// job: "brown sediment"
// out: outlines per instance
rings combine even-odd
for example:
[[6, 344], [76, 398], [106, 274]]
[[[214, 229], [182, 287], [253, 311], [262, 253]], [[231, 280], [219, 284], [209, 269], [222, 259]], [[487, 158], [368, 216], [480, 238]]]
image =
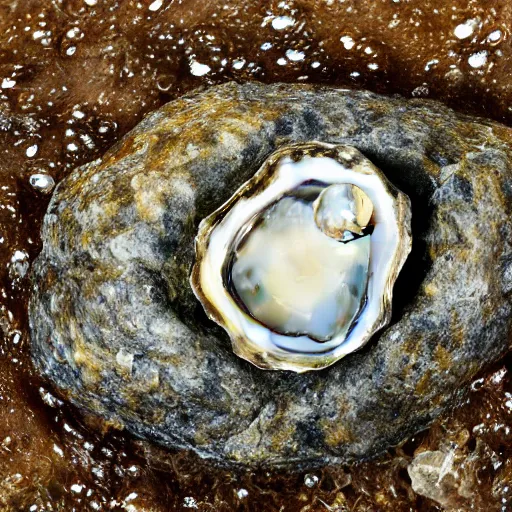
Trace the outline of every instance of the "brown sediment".
[[[195, 502], [199, 510], [323, 511], [326, 506], [358, 510], [440, 510], [435, 503], [413, 493], [404, 470], [416, 450], [434, 450], [461, 432], [470, 432], [465, 450], [474, 456], [469, 469], [480, 477], [472, 499], [475, 509], [490, 510], [490, 504], [504, 500], [504, 507], [510, 506], [512, 471], [509, 395], [512, 391], [511, 359], [487, 372], [465, 405], [433, 425], [429, 432], [415, 438], [402, 450], [393, 451], [379, 463], [366, 464], [350, 469], [351, 482], [347, 484], [346, 469], [330, 468], [315, 472], [320, 482], [311, 489], [304, 485], [303, 475], [249, 473], [240, 475], [212, 468], [190, 455], [163, 455], [168, 464], [147, 463], [146, 453], [152, 450], [117, 432], [102, 433], [86, 425], [77, 412], [51, 395], [46, 384], [34, 376], [28, 357], [26, 305], [27, 280], [10, 277], [10, 261], [15, 250], [25, 250], [31, 261], [40, 250], [39, 226], [49, 199], [31, 191], [27, 179], [34, 171], [48, 171], [59, 181], [75, 166], [99, 157], [150, 110], [198, 86], [232, 79], [294, 82], [306, 74], [308, 81], [368, 88], [382, 92], [420, 95], [443, 100], [463, 112], [473, 112], [511, 124], [511, 4], [507, 0], [469, 4], [463, 0], [414, 2], [288, 2], [288, 9], [275, 2], [165, 2], [158, 12], [149, 11], [150, 1], [102, 2], [91, 8], [81, 0], [3, 2], [0, 6], [0, 79], [13, 78], [17, 85], [1, 90], [0, 117], [2, 208], [0, 215], [1, 306], [0, 411], [0, 508], [9, 511], [29, 510], [34, 504], [38, 510], [90, 510], [93, 502], [107, 511], [131, 504], [140, 510], [173, 511]], [[454, 27], [470, 19], [479, 20], [474, 36], [460, 41], [453, 35]], [[270, 20], [262, 27], [265, 16], [288, 15], [297, 21], [293, 26], [280, 31], [273, 29]], [[212, 72], [202, 78], [190, 75], [189, 56], [211, 66]], [[276, 64], [288, 48], [306, 51], [305, 61]], [[488, 63], [482, 68], [471, 68], [467, 58], [478, 51], [488, 51]], [[222, 57], [247, 61], [241, 70], [221, 66]], [[339, 37], [351, 35], [356, 45], [347, 51]], [[502, 31], [498, 43], [486, 41], [494, 30]], [[27, 158], [26, 150], [37, 143], [36, 158]], [[364, 52], [365, 46], [375, 47], [377, 58]], [[425, 71], [426, 64], [435, 58], [440, 61]], [[86, 113], [82, 120], [72, 114], [75, 110]], [[79, 493], [70, 489], [73, 484], [84, 486]], [[66, 34], [75, 27], [79, 29], [75, 38]], [[272, 42], [270, 50], [260, 49], [264, 42]], [[247, 489], [247, 499], [237, 494], [240, 489]], [[85, 136], [91, 137], [95, 146], [87, 146]], [[35, 38], [37, 30], [50, 34]], [[375, 60], [379, 70], [367, 68]], [[138, 496], [125, 502], [132, 492]], [[217, 38], [209, 43], [208, 33]], [[75, 54], [65, 53], [74, 46]]]

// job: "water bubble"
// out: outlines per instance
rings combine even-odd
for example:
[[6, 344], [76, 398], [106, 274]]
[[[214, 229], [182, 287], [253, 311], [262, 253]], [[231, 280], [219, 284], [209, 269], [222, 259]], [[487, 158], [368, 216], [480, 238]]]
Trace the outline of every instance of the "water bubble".
[[185, 508], [198, 509], [198, 505], [196, 501], [193, 497], [185, 497], [184, 500], [184, 506]]
[[487, 39], [489, 43], [498, 44], [502, 39], [503, 34], [502, 34], [501, 30], [495, 30], [489, 34]]
[[273, 19], [271, 23], [273, 28], [276, 30], [282, 30], [294, 25], [296, 21], [292, 18], [288, 16], [278, 16]]
[[478, 391], [483, 386], [484, 382], [484, 378], [480, 378], [478, 379], [477, 379], [471, 383], [471, 390], [474, 391]]
[[349, 36], [342, 36], [340, 39], [340, 40], [343, 44], [345, 48], [345, 49], [350, 50], [355, 44], [354, 40]]
[[291, 61], [295, 62], [303, 60], [305, 57], [305, 52], [289, 49], [286, 52], [286, 57]]
[[470, 19], [463, 23], [456, 26], [454, 30], [454, 35], [459, 39], [464, 39], [470, 37], [473, 33], [476, 27], [477, 27], [478, 21], [473, 19]]
[[28, 255], [25, 251], [16, 250], [13, 255], [11, 259], [10, 265], [9, 274], [12, 279], [20, 278], [21, 280], [27, 273], [30, 265]]
[[138, 497], [138, 494], [136, 492], [132, 492], [123, 500], [126, 502], [132, 501]]
[[163, 0], [155, 0], [150, 4], [149, 9], [149, 10], [153, 11], [157, 11], [158, 10], [162, 7], [163, 3]]
[[41, 30], [37, 30], [39, 31], [35, 31], [32, 36], [34, 40], [40, 39], [46, 35], [46, 32]]
[[12, 79], [8, 78], [4, 78], [1, 84], [1, 88], [3, 89], [7, 89], [12, 88], [16, 85], [16, 81]]
[[470, 66], [474, 68], [478, 68], [482, 67], [487, 63], [488, 53], [488, 52], [484, 50], [473, 54], [468, 58], [468, 62]]
[[424, 69], [426, 70], [424, 71], [429, 71], [433, 65], [440, 63], [438, 59], [432, 59], [427, 62]]
[[114, 131], [117, 130], [117, 123], [113, 121], [106, 120], [102, 120], [99, 124], [98, 129], [98, 133], [104, 135]]
[[190, 61], [190, 70], [191, 74], [198, 77], [203, 76], [207, 74], [211, 71], [211, 69], [208, 65], [199, 63], [195, 60]]
[[32, 145], [26, 149], [26, 156], [30, 158], [34, 157], [36, 154], [38, 150], [38, 146], [36, 145]]
[[312, 488], [318, 484], [319, 479], [316, 475], [312, 474], [306, 474], [304, 478], [304, 483], [308, 488]]
[[[156, 84], [158, 89], [162, 92], [167, 92], [176, 84], [177, 80], [176, 76], [175, 75], [167, 74], [162, 74], [157, 77]], [[103, 133], [100, 127], [100, 133]]]
[[13, 333], [12, 341], [14, 345], [18, 345], [21, 339], [21, 332], [16, 330]]
[[51, 193], [55, 185], [55, 181], [50, 175], [39, 173], [30, 176], [29, 181], [30, 185], [36, 190], [45, 194]]
[[70, 39], [82, 39], [84, 36], [84, 34], [79, 27], [71, 27], [66, 33], [66, 37]]
[[248, 492], [246, 489], [242, 488], [237, 491], [237, 495], [239, 499], [243, 499], [247, 497], [249, 493]]
[[243, 68], [246, 62], [245, 59], [237, 59], [233, 61], [232, 66], [234, 69], [239, 70]]

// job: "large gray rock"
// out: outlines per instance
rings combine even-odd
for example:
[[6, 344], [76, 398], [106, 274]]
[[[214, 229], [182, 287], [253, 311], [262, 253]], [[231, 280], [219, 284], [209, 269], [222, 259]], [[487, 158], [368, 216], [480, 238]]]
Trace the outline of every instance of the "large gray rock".
[[[510, 346], [512, 273], [512, 131], [497, 124], [457, 114], [437, 102], [382, 97], [367, 92], [294, 85], [229, 84], [178, 99], [148, 116], [101, 160], [78, 169], [58, 186], [48, 210], [42, 232], [44, 248], [33, 268], [34, 289], [30, 305], [33, 356], [36, 366], [79, 406], [122, 424], [134, 434], [170, 447], [187, 448], [220, 462], [301, 467], [360, 460], [375, 456], [421, 429], [460, 398], [465, 385], [482, 368], [505, 353]], [[249, 179], [272, 150], [286, 143], [309, 140], [350, 144], [361, 150], [411, 199], [413, 214], [413, 250], [395, 287], [394, 321], [364, 348], [324, 371], [300, 374], [259, 370], [233, 355], [227, 335], [206, 318], [188, 283], [194, 256], [194, 238], [199, 222], [225, 201], [241, 183]]]

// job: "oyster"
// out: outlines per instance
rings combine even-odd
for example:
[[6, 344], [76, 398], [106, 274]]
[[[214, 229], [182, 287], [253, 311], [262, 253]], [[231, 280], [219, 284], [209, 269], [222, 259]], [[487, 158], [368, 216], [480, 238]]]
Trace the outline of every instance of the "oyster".
[[236, 354], [261, 368], [290, 370], [297, 372], [324, 368], [362, 346], [375, 332], [389, 321], [393, 284], [411, 248], [410, 221], [410, 203], [408, 197], [396, 189], [372, 163], [353, 147], [313, 142], [285, 147], [274, 153], [253, 177], [246, 183], [218, 210], [202, 221], [196, 240], [196, 259], [191, 278], [192, 288], [209, 316], [228, 332]]

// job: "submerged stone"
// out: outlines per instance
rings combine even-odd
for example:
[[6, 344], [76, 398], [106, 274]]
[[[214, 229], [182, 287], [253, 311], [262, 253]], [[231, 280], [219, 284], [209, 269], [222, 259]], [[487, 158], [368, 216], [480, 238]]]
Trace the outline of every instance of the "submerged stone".
[[[466, 385], [478, 371], [505, 353], [510, 348], [512, 273], [512, 189], [512, 130], [497, 124], [457, 114], [437, 102], [382, 97], [368, 92], [296, 85], [229, 84], [179, 98], [150, 115], [101, 159], [76, 170], [56, 188], [46, 216], [42, 234], [44, 247], [32, 270], [34, 287], [30, 307], [33, 358], [37, 368], [82, 409], [121, 423], [133, 434], [172, 448], [187, 448], [215, 461], [253, 466], [281, 465], [293, 468], [358, 461], [376, 456], [421, 429], [461, 399]], [[194, 258], [194, 241], [200, 221], [217, 209], [255, 173], [267, 156], [282, 145], [312, 140], [354, 146], [377, 165], [391, 182], [411, 198], [413, 249], [395, 286], [392, 324], [371, 339], [366, 346], [325, 370], [301, 374], [259, 370], [234, 355], [227, 335], [205, 316], [188, 282]]]

